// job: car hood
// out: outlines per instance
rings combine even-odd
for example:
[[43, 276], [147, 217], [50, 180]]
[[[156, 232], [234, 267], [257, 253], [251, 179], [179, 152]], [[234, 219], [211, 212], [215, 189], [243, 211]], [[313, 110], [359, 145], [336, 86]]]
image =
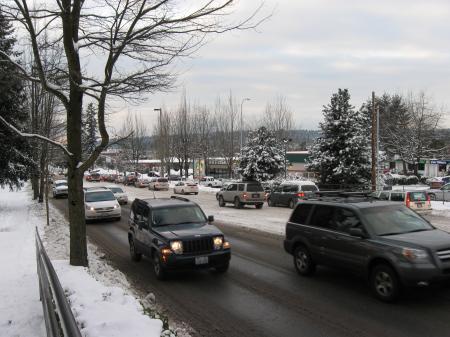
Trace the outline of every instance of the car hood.
[[127, 197], [127, 194], [125, 193], [114, 193], [114, 196], [117, 198], [122, 197], [120, 198]]
[[177, 239], [187, 239], [196, 238], [204, 236], [223, 235], [221, 231], [213, 225], [206, 223], [197, 223], [193, 224], [187, 224], [173, 225], [157, 227], [153, 227], [154, 230], [162, 236], [170, 240]]
[[117, 205], [117, 201], [115, 200], [111, 201], [103, 201], [89, 202], [85, 202], [85, 205], [91, 207], [97, 208], [114, 207], [114, 205]]
[[437, 249], [450, 248], [450, 233], [449, 233], [437, 229], [433, 230], [402, 234], [380, 237], [382, 241], [398, 245], [407, 246], [408, 244], [412, 244], [426, 248]]

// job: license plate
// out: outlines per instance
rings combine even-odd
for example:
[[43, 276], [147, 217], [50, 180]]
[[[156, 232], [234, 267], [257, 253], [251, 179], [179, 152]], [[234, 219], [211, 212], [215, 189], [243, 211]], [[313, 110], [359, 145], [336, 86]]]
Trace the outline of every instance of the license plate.
[[259, 198], [259, 194], [252, 194], [252, 198]]
[[416, 206], [419, 208], [423, 207], [422, 206], [422, 204], [420, 203], [416, 203]]
[[207, 264], [208, 262], [208, 256], [201, 256], [199, 257], [195, 257], [195, 264], [198, 265]]

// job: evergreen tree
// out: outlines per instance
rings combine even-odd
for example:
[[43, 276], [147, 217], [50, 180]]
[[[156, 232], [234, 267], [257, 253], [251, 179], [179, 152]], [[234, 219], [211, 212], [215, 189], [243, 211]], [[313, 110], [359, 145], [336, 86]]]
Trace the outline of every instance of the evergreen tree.
[[83, 125], [84, 125], [82, 137], [83, 152], [85, 155], [90, 154], [93, 152], [97, 144], [97, 113], [93, 103], [89, 103], [86, 111], [83, 117]]
[[366, 184], [370, 178], [370, 157], [367, 134], [366, 125], [367, 121], [359, 111], [355, 111], [354, 107], [350, 105], [350, 96], [347, 89], [342, 90], [340, 88], [337, 93], [332, 95], [330, 103], [323, 110], [324, 120], [320, 125], [322, 133], [321, 137], [316, 140], [310, 151], [310, 155], [308, 161], [308, 170], [317, 172], [321, 184], [328, 185], [355, 185]]
[[[12, 132], [0, 122], [0, 186], [20, 187], [22, 182], [28, 179], [34, 163], [30, 156], [31, 150], [28, 141]], [[24, 87], [19, 75], [14, 67], [8, 62], [4, 62], [5, 58], [0, 54], [0, 114], [5, 120], [21, 130], [25, 129], [27, 123], [28, 117]], [[12, 36], [13, 32], [13, 28], [6, 20], [0, 8], [0, 50], [11, 57], [19, 56], [14, 52], [15, 38]]]
[[285, 158], [282, 145], [273, 132], [268, 130], [264, 127], [261, 127], [255, 131], [249, 133], [249, 140], [245, 147], [243, 147], [238, 171], [246, 180], [254, 180], [263, 181], [272, 179], [284, 170], [284, 162]]

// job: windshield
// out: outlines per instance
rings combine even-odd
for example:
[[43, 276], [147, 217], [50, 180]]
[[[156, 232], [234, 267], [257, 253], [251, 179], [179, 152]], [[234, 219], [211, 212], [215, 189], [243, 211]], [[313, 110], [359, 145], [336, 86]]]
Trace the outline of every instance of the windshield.
[[55, 184], [56, 187], [63, 186], [67, 186], [67, 183], [65, 182], [60, 182]]
[[259, 184], [248, 184], [247, 187], [247, 192], [262, 192], [264, 191], [261, 185]]
[[365, 209], [363, 214], [369, 226], [375, 234], [381, 236], [388, 235], [401, 234], [420, 231], [430, 230], [434, 229], [430, 224], [413, 211], [405, 207], [392, 206], [377, 207]]
[[116, 199], [114, 195], [111, 191], [101, 191], [97, 192], [90, 192], [85, 194], [85, 201], [88, 202], [110, 201], [116, 200]]
[[123, 190], [119, 187], [113, 187], [109, 188], [113, 193], [123, 193]]
[[203, 212], [199, 207], [195, 206], [181, 206], [179, 207], [174, 207], [157, 209], [153, 210], [152, 214], [153, 218], [153, 226], [157, 227], [159, 226], [174, 225], [190, 223], [194, 223], [205, 222], [206, 218]]
[[163, 183], [167, 183], [169, 181], [167, 179], [163, 178], [159, 178], [158, 177], [157, 182]]

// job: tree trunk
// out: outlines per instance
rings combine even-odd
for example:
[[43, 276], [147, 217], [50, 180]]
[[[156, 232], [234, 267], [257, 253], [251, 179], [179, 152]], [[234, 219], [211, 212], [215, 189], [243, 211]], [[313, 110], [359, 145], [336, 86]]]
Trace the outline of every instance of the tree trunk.
[[47, 182], [46, 175], [47, 174], [46, 165], [47, 149], [48, 145], [44, 143], [41, 149], [40, 160], [40, 184], [38, 202], [41, 203], [44, 201], [45, 188], [46, 180]]
[[403, 174], [406, 175], [407, 173], [407, 169], [405, 160], [402, 161], [403, 167]]
[[31, 179], [33, 194], [33, 200], [34, 200], [38, 199], [39, 193], [39, 176], [37, 173], [37, 168], [33, 170], [33, 171]]

